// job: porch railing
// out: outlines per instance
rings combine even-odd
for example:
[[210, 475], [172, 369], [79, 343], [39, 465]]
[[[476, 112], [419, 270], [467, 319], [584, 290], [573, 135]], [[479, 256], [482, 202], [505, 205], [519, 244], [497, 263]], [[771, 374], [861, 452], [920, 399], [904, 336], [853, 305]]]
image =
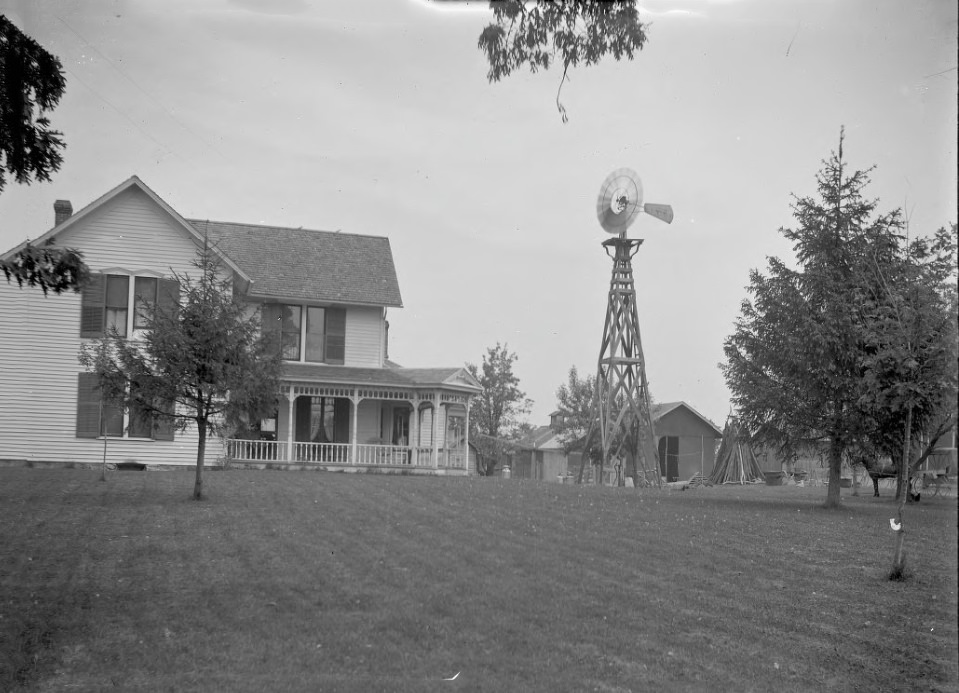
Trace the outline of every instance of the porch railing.
[[[236, 461], [309, 463], [360, 466], [376, 466], [433, 468], [432, 448], [428, 446], [418, 447], [372, 444], [357, 444], [355, 460], [353, 456], [353, 445], [348, 443], [328, 443], [294, 442], [292, 459], [287, 459], [288, 447], [286, 441], [272, 441], [228, 439], [226, 443], [227, 456]], [[465, 452], [457, 450], [438, 449], [437, 468], [467, 469], [467, 460]]]

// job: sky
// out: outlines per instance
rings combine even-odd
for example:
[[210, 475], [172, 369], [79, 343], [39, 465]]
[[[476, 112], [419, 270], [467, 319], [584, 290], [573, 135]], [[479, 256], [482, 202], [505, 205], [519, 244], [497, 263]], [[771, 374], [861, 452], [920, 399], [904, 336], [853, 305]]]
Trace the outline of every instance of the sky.
[[596, 373], [612, 265], [600, 243], [607, 238], [596, 219], [596, 198], [608, 173], [627, 166], [641, 176], [647, 202], [671, 204], [676, 216], [671, 225], [641, 214], [628, 236], [645, 240], [632, 264], [649, 388], [657, 402], [684, 400], [721, 427], [731, 407], [721, 369], [723, 340], [732, 332], [752, 269], [764, 269], [768, 256], [792, 257], [778, 229], [793, 226], [792, 196], [815, 195], [815, 175], [845, 132], [844, 156], [855, 169], [875, 166], [865, 195], [879, 200], [880, 212], [902, 207], [916, 236], [957, 221], [957, 7], [946, 0], [639, 0], [640, 16], [648, 25], [648, 44], [632, 60], [572, 69], [559, 97], [570, 119], [564, 124], [555, 105], [561, 72], [521, 72], [492, 85], [476, 39], [493, 17], [486, 3], [394, 0], [0, 0], [0, 11], [63, 62], [68, 89], [50, 119], [67, 141], [64, 164], [49, 183], [9, 184], [0, 197], [0, 251], [42, 234], [53, 225], [53, 200], [69, 199], [77, 210], [135, 174], [184, 217], [389, 236], [405, 306], [390, 310], [390, 359], [410, 368], [480, 363], [488, 348], [502, 342], [518, 357], [513, 369], [532, 404], [529, 423], [546, 424], [571, 365], [583, 375]]

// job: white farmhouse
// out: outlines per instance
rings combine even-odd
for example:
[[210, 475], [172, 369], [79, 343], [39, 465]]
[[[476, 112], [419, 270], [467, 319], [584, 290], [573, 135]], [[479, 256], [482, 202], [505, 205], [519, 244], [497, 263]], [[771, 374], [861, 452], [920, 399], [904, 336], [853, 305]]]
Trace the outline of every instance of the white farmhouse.
[[[224, 439], [220, 450], [209, 449], [209, 461], [219, 456], [247, 465], [296, 465], [344, 470], [372, 469], [429, 474], [468, 474], [468, 400], [482, 389], [465, 368], [402, 368], [388, 360], [388, 309], [403, 307], [388, 237], [184, 219], [135, 175], [76, 213], [63, 199], [55, 203], [56, 225], [33, 243], [53, 239], [58, 246], [80, 250], [92, 273], [82, 292], [46, 296], [38, 289], [0, 281], [0, 463], [97, 463], [106, 451], [111, 462], [133, 461], [150, 465], [195, 465], [196, 431], [175, 432], [138, 425], [127, 414], [100, 405], [93, 375], [84, 372], [77, 359], [81, 345], [114, 325], [134, 340], [142, 326], [138, 322], [137, 302], [163, 300], [169, 293], [174, 274], [197, 274], [192, 264], [205, 239], [215, 246], [238, 291], [260, 310], [264, 327], [281, 331], [284, 363], [279, 406], [273, 417], [253, 425], [242, 439]], [[22, 245], [2, 255], [10, 258]]]

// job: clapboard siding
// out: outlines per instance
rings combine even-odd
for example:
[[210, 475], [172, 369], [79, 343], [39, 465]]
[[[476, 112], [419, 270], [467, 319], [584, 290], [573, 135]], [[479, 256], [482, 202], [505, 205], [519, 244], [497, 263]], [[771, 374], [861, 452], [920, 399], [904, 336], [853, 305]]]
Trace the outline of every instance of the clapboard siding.
[[171, 272], [198, 274], [192, 263], [196, 256], [197, 246], [192, 236], [157, 206], [146, 194], [134, 187], [121, 193], [107, 205], [59, 235], [58, 245], [81, 248], [84, 252], [84, 260], [93, 271], [120, 268], [133, 272], [146, 271], [159, 272], [170, 277]]
[[[0, 459], [94, 463], [103, 460], [103, 440], [76, 438], [77, 375], [82, 369], [77, 358], [82, 341], [79, 337], [80, 299], [78, 294], [44, 296], [41, 291], [3, 282], [0, 289]], [[141, 191], [129, 188], [107, 204], [58, 235], [58, 245], [80, 249], [92, 271], [120, 269], [134, 273], [149, 272], [167, 275], [188, 272], [197, 249], [192, 237]], [[177, 433], [174, 441], [110, 440], [107, 446], [108, 461], [135, 460], [152, 464], [187, 464], [195, 462], [197, 436], [195, 430]], [[219, 454], [215, 440], [207, 454], [210, 461]]]
[[345, 365], [359, 367], [383, 367], [383, 361], [384, 321], [383, 310], [379, 308], [351, 307], [346, 310], [346, 340]]
[[357, 412], [357, 435], [356, 439], [358, 443], [363, 444], [370, 442], [372, 440], [380, 438], [380, 420], [382, 407], [380, 402], [375, 400], [362, 400], [359, 404]]

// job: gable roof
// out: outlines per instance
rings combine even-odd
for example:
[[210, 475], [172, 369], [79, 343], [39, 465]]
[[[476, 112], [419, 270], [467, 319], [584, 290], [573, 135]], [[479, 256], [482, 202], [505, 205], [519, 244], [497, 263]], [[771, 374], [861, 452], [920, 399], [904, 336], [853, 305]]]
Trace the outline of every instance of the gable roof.
[[[34, 240], [26, 240], [0, 256], [4, 259], [11, 257], [31, 242], [36, 247], [45, 243], [92, 214], [124, 192], [132, 188], [138, 189], [148, 197], [181, 228], [192, 237], [201, 246], [205, 238], [199, 232], [137, 176], [133, 175], [103, 195], [76, 212]], [[221, 251], [215, 250], [219, 258], [246, 283], [250, 281], [249, 275]]]
[[[563, 445], [558, 433], [548, 425], [537, 427], [517, 441], [517, 445], [524, 449], [561, 449]], [[664, 403], [654, 403], [650, 409], [650, 414], [654, 423], [671, 412], [681, 409], [686, 410], [716, 432], [718, 438], [724, 434], [712, 421], [702, 415], [688, 404], [682, 401]], [[550, 416], [561, 414], [561, 410], [556, 410]]]
[[537, 427], [525, 435], [516, 442], [517, 446], [523, 449], [558, 449], [563, 447], [559, 439], [559, 434], [547, 425]]
[[298, 299], [329, 303], [395, 307], [403, 307], [389, 238], [336, 232], [190, 219], [188, 221], [200, 236], [208, 235], [213, 244], [243, 267], [253, 281], [248, 294], [255, 298]]
[[32, 241], [25, 241], [0, 256], [7, 260], [29, 243], [41, 245], [92, 214], [122, 193], [132, 188], [140, 190], [200, 245], [208, 236], [217, 255], [241, 280], [241, 288], [254, 298], [297, 299], [327, 303], [395, 307], [403, 307], [389, 239], [384, 237], [247, 224], [185, 219], [142, 181], [135, 174]]
[[699, 419], [716, 433], [717, 437], [721, 437], [723, 433], [713, 422], [701, 414], [686, 402], [680, 401], [675, 402], [661, 403], [654, 403], [650, 410], [651, 419], [655, 422], [671, 412], [681, 408], [685, 409], [694, 416]]

